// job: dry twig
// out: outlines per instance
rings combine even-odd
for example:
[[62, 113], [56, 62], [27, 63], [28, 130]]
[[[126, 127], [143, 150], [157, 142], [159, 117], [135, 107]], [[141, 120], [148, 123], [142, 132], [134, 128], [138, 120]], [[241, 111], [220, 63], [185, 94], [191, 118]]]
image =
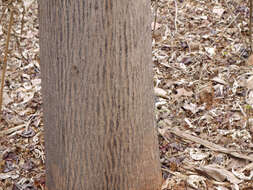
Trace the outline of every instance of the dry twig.
[[170, 129], [169, 131], [174, 134], [178, 136], [186, 139], [196, 143], [202, 144], [202, 145], [207, 147], [214, 151], [216, 151], [231, 155], [231, 156], [243, 159], [248, 160], [253, 162], [253, 157], [245, 155], [239, 153], [234, 151], [235, 150], [228, 149], [221, 146], [200, 138], [194, 136], [184, 132], [177, 129]]
[[22, 14], [21, 27], [20, 38], [22, 38], [23, 31], [24, 27], [24, 22], [25, 10], [24, 1], [22, 4], [23, 10]]
[[0, 24], [1, 24], [4, 14], [7, 8], [8, 7], [4, 7], [2, 13], [2, 14], [0, 18]]
[[155, 16], [153, 30], [153, 37], [154, 35], [154, 31], [155, 33], [157, 19], [158, 9], [158, 0], [156, 0], [155, 4], [156, 8], [155, 12]]
[[[221, 146], [200, 138], [194, 136], [187, 133], [183, 131], [181, 131], [177, 129], [168, 129], [171, 133], [175, 134], [175, 135], [188, 140], [202, 145], [206, 147], [211, 149], [211, 150], [220, 152], [231, 155], [231, 156], [243, 159], [248, 160], [253, 162], [253, 157], [245, 155], [239, 153], [234, 151], [235, 150], [228, 149]], [[164, 138], [166, 138], [166, 136], [165, 137], [163, 133]], [[165, 134], [166, 135], [166, 132]]]
[[175, 26], [175, 33], [177, 33], [177, 19], [178, 11], [177, 0], [174, 0], [175, 6], [175, 18], [174, 22]]
[[250, 35], [249, 33], [250, 37], [249, 35], [250, 39], [250, 43], [251, 51], [253, 50], [252, 39], [252, 2], [253, 0], [250, 0], [250, 12], [249, 25], [249, 29]]
[[5, 54], [3, 62], [3, 67], [1, 80], [1, 84], [0, 99], [0, 113], [2, 110], [3, 94], [3, 90], [4, 86], [5, 76], [7, 65], [8, 50], [10, 38], [11, 29], [13, 22], [13, 18], [14, 12], [15, 11], [11, 10], [11, 14], [10, 19], [8, 30], [5, 49]]

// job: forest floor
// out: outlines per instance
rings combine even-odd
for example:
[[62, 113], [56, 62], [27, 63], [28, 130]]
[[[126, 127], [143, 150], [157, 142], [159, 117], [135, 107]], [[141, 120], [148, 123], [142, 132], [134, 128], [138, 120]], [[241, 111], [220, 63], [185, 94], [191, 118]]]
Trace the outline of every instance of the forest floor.
[[[39, 35], [38, 12], [38, 5], [36, 0], [26, 0], [23, 5], [22, 1], [0, 0], [0, 43], [1, 63], [3, 63], [5, 54], [6, 44], [6, 37], [8, 33], [8, 28], [10, 24], [10, 9], [14, 10], [13, 22], [11, 30], [7, 69], [5, 75], [5, 85], [3, 91], [3, 101], [0, 131], [0, 190], [32, 190], [39, 189], [44, 190], [45, 182], [45, 161], [43, 127], [42, 117], [41, 85], [39, 58]], [[6, 5], [13, 1], [13, 8], [9, 5], [8, 9]], [[0, 65], [3, 69], [3, 64]], [[2, 77], [2, 70], [0, 74]]]
[[249, 10], [248, 1], [233, 0], [210, 1], [206, 0], [152, 0], [153, 24], [153, 56], [155, 75], [154, 80], [156, 97], [156, 116], [158, 129], [163, 176], [165, 180], [163, 188], [176, 190], [187, 189], [215, 189], [222, 190], [233, 189], [248, 190], [253, 189], [253, 106], [253, 74], [252, 70], [253, 62], [253, 56], [247, 61], [250, 54], [249, 25]]
[[[153, 22], [153, 44], [154, 82], [156, 98], [155, 108], [159, 138], [159, 144], [164, 181], [163, 189], [179, 190], [190, 189], [204, 190], [209, 189], [226, 190], [233, 189], [248, 190], [253, 189], [253, 82], [253, 57], [247, 61], [250, 54], [249, 25], [249, 8], [246, 1], [240, 0], [223, 0], [219, 1], [201, 0], [153, 0], [152, 4]], [[40, 68], [39, 64], [38, 7], [36, 0], [26, 0], [24, 5], [20, 1], [14, 2], [15, 11], [11, 37], [3, 98], [3, 112], [0, 128], [0, 190], [45, 190], [45, 161], [42, 110]], [[9, 1], [0, 1], [0, 47], [1, 59], [5, 54], [6, 38], [10, 21], [10, 11], [3, 6]]]

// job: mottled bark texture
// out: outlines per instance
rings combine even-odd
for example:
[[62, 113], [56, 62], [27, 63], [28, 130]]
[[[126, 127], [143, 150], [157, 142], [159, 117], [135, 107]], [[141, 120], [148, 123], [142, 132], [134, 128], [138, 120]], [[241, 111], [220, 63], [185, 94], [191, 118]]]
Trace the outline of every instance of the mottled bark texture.
[[40, 37], [43, 103], [44, 107], [46, 152], [47, 159], [46, 164], [47, 174], [46, 183], [49, 190], [157, 190], [161, 183], [161, 177], [157, 143], [154, 126], [152, 84], [150, 13], [150, 0], [39, 0], [40, 18]]

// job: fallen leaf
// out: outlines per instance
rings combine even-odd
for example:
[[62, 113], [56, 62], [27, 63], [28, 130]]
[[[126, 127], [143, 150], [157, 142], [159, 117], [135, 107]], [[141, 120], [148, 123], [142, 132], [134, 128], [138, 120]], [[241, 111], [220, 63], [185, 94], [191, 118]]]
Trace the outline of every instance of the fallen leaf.
[[253, 66], [253, 54], [251, 55], [250, 55], [246, 63], [247, 66]]
[[179, 88], [178, 90], [177, 88], [177, 94], [172, 96], [175, 98], [177, 98], [183, 96], [189, 97], [193, 95], [193, 92], [192, 91], [188, 91], [183, 88]]
[[215, 77], [211, 80], [213, 81], [224, 85], [227, 85], [227, 82], [226, 82], [222, 79], [219, 77]]
[[221, 17], [225, 10], [221, 7], [217, 6], [216, 5], [213, 9], [213, 13], [219, 17]]
[[169, 97], [167, 93], [168, 92], [160, 88], [156, 87], [154, 88], [154, 92], [156, 96], [168, 99]]
[[206, 189], [206, 185], [205, 181], [206, 179], [204, 177], [196, 175], [190, 175], [187, 179], [187, 181], [188, 185], [194, 188], [199, 190], [202, 189]]
[[191, 111], [193, 114], [197, 113], [199, 110], [198, 106], [195, 104], [191, 103], [187, 104], [189, 103], [185, 103], [183, 106], [184, 109], [187, 110]]
[[234, 184], [238, 184], [242, 182], [242, 180], [240, 180], [231, 172], [223, 168], [222, 168], [218, 165], [212, 164], [214, 165], [201, 166], [197, 168], [196, 169], [196, 170], [201, 172], [214, 179], [220, 182], [224, 182], [226, 180]]
[[211, 57], [215, 55], [216, 53], [215, 54], [216, 48], [206, 47], [205, 49], [207, 53], [208, 51], [208, 53]]
[[190, 156], [193, 160], [197, 160], [198, 161], [202, 160], [208, 157], [209, 157], [210, 154], [206, 152], [202, 152], [200, 149], [194, 148], [190, 148], [189, 152]]
[[31, 6], [34, 1], [35, 0], [23, 0], [24, 6], [26, 10]]

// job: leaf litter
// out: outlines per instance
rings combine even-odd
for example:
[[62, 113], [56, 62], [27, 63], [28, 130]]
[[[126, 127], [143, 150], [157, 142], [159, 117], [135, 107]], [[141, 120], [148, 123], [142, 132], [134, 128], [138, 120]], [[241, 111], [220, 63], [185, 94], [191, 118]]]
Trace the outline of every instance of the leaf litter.
[[0, 190], [28, 190], [35, 189], [45, 190], [45, 156], [44, 137], [43, 135], [44, 131], [42, 119], [42, 113], [41, 84], [39, 60], [39, 41], [38, 34], [39, 30], [38, 19], [38, 2], [34, 0], [1, 0], [0, 5], [0, 53], [2, 58], [3, 56], [10, 16], [10, 10], [15, 9], [14, 22], [11, 33], [7, 66], [7, 70], [5, 76], [5, 85], [3, 91], [3, 105], [0, 129]]
[[[152, 30], [155, 26], [152, 43], [153, 47], [154, 79], [156, 100], [155, 109], [159, 138], [159, 145], [164, 181], [162, 189], [217, 189], [221, 190], [232, 189], [253, 189], [253, 142], [252, 138], [253, 130], [253, 74], [252, 70], [253, 58], [250, 54], [249, 29], [249, 8], [246, 1], [236, 0], [209, 1], [205, 0], [152, 0], [152, 7], [153, 17]], [[41, 85], [39, 60], [38, 25], [38, 5], [36, 0], [1, 0], [0, 5], [1, 12], [0, 23], [0, 52], [3, 56], [9, 18], [7, 5], [12, 3], [17, 10], [14, 19], [14, 28], [11, 33], [11, 40], [3, 99], [3, 114], [1, 122], [0, 143], [0, 189], [14, 190], [27, 189], [45, 189], [45, 162], [42, 114]]]
[[[154, 79], [156, 99], [155, 110], [159, 137], [160, 159], [161, 159], [164, 182], [162, 189], [171, 189], [175, 190], [188, 189], [218, 189], [222, 190], [229, 189], [253, 189], [253, 93], [253, 58], [251, 54], [249, 36], [249, 8], [248, 1], [236, 0], [223, 0], [219, 1], [197, 0], [151, 0], [153, 18], [152, 29], [154, 28], [152, 42], [153, 49]], [[161, 92], [157, 94], [157, 88]]]

